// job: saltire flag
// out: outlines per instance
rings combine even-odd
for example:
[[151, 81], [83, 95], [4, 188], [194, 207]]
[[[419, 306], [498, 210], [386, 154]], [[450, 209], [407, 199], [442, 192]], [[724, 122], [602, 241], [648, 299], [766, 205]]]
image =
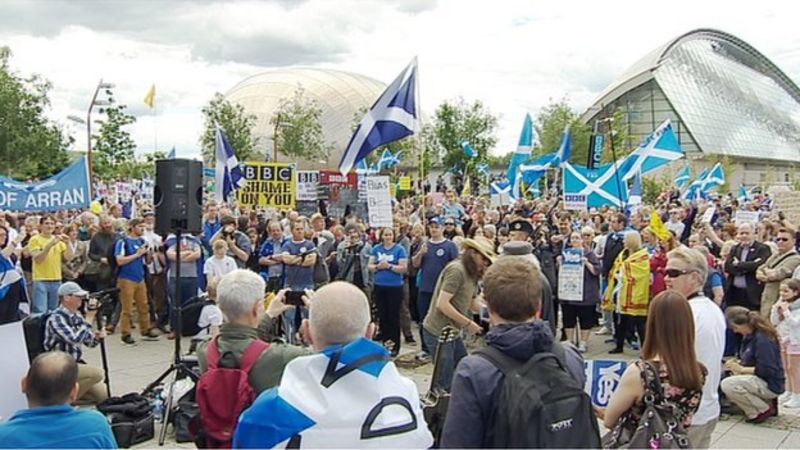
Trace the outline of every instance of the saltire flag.
[[411, 62], [385, 90], [365, 115], [355, 130], [339, 164], [339, 171], [345, 176], [357, 163], [375, 149], [415, 133], [419, 130], [419, 121], [417, 91], [417, 61], [416, 56]]
[[585, 196], [588, 208], [605, 206], [622, 207], [628, 202], [628, 190], [622, 182], [618, 184], [615, 175], [615, 164], [599, 165], [593, 171], [581, 165], [573, 165], [568, 162], [563, 162], [563, 191], [565, 196], [572, 195]]
[[705, 168], [697, 177], [692, 183], [690, 183], [687, 189], [683, 194], [683, 198], [688, 200], [692, 200], [697, 197], [702, 188], [703, 183], [708, 174], [708, 168]]
[[627, 181], [636, 175], [637, 172], [645, 175], [652, 172], [660, 167], [683, 157], [684, 153], [678, 142], [668, 118], [655, 130], [643, 140], [635, 150], [624, 159], [619, 169], [620, 176], [623, 181]]
[[477, 156], [477, 152], [470, 145], [467, 141], [462, 141], [461, 144], [462, 149], [465, 155], [470, 158], [473, 158]]
[[725, 183], [725, 177], [723, 169], [720, 163], [716, 163], [712, 168], [704, 179], [702, 184], [701, 189], [704, 193], [708, 193], [708, 191], [712, 189], [720, 186]]
[[526, 192], [531, 194], [536, 198], [540, 197], [541, 195], [541, 191], [538, 183], [534, 183], [529, 186], [526, 190]]
[[740, 184], [738, 194], [738, 200], [741, 202], [745, 202], [750, 201], [750, 197], [749, 193], [743, 184]]
[[166, 157], [168, 159], [176, 159], [176, 149], [174, 145]]
[[476, 170], [479, 174], [484, 175], [488, 175], [488, 168], [489, 168], [488, 164], [485, 163], [481, 163], [476, 165]]
[[519, 166], [519, 170], [521, 177], [525, 184], [529, 185], [534, 184], [544, 175], [549, 167], [559, 159], [556, 152], [543, 155], [528, 164], [523, 164]]
[[568, 162], [571, 154], [571, 134], [570, 129], [568, 124], [564, 130], [559, 148], [555, 154], [555, 160], [558, 165], [563, 166], [563, 164]]
[[379, 172], [375, 166], [368, 166], [366, 160], [367, 159], [362, 159], [356, 164], [355, 168], [355, 172], [360, 175], [371, 175]]
[[12, 308], [2, 308], [8, 316], [4, 314], [0, 319], [0, 324], [4, 324], [16, 320], [18, 313], [17, 305], [21, 302], [27, 303], [28, 301], [25, 285], [25, 280], [19, 272], [15, 269], [15, 265], [4, 255], [0, 254], [0, 302], [5, 302], [4, 304], [10, 306], [12, 301], [15, 306]]
[[144, 99], [144, 103], [152, 109], [154, 106], [155, 96], [156, 92], [154, 83], [152, 84], [150, 89], [147, 93]]
[[504, 194], [508, 195], [511, 191], [511, 187], [509, 183], [504, 181], [497, 181], [490, 184], [490, 195], [497, 195]]
[[216, 185], [215, 194], [217, 202], [224, 203], [228, 200], [230, 196], [237, 189], [245, 185], [245, 179], [233, 150], [224, 132], [218, 124], [216, 128], [215, 147], [216, 169]]
[[519, 166], [529, 161], [534, 141], [534, 132], [532, 120], [530, 114], [526, 113], [521, 131], [517, 149], [512, 156], [507, 171], [507, 178], [511, 187], [510, 196], [515, 199], [520, 197], [520, 193], [518, 175], [518, 170]]
[[689, 181], [690, 177], [689, 167], [685, 166], [678, 174], [675, 179], [675, 183], [679, 189], [683, 189]]
[[642, 204], [642, 182], [641, 175], [642, 174], [638, 173], [634, 176], [632, 186], [630, 190], [628, 205], [631, 206], [638, 206]]
[[391, 154], [393, 153], [388, 149], [384, 149], [381, 155], [381, 157], [377, 164], [377, 171], [380, 172], [379, 170], [391, 168], [398, 164], [399, 164], [401, 152], [403, 151], [399, 151], [395, 154]]

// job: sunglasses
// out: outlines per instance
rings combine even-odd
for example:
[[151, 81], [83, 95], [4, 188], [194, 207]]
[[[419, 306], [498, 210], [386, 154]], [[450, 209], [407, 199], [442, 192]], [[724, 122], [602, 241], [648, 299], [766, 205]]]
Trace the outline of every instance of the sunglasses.
[[456, 224], [452, 223], [447, 223], [444, 225], [449, 226], [453, 226]]
[[777, 242], [786, 242], [790, 241], [790, 238], [780, 237], [779, 237], [775, 239]]
[[666, 269], [665, 271], [665, 275], [671, 278], [677, 278], [683, 275], [685, 275], [694, 272], [694, 270], [690, 270], [670, 269]]

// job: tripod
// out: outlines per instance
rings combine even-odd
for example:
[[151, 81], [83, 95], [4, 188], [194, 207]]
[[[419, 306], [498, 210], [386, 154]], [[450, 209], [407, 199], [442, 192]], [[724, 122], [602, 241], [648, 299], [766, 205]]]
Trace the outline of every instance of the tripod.
[[180, 251], [182, 235], [182, 230], [178, 227], [175, 231], [176, 238], [175, 283], [173, 304], [175, 321], [173, 331], [175, 335], [173, 360], [170, 366], [154, 381], [147, 386], [143, 391], [143, 395], [150, 392], [166, 378], [171, 374], [174, 375], [172, 381], [169, 386], [167, 397], [165, 398], [164, 409], [158, 441], [159, 446], [163, 446], [166, 436], [166, 431], [170, 413], [175, 402], [173, 395], [175, 382], [179, 379], [187, 377], [191, 378], [195, 383], [198, 379], [198, 376], [186, 363], [181, 357], [182, 318], [181, 317], [181, 282], [180, 277], [181, 255]]

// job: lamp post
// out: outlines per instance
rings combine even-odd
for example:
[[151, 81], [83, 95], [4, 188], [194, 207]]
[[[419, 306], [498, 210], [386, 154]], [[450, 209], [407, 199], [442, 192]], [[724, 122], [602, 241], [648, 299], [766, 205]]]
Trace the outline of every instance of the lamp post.
[[[87, 127], [87, 162], [89, 174], [89, 185], [90, 193], [93, 189], [93, 177], [91, 131], [91, 116], [94, 106], [107, 106], [113, 104], [112, 92], [109, 90], [115, 86], [110, 83], [104, 83], [102, 79], [100, 79], [95, 90], [90, 104], [87, 113], [86, 123]], [[98, 100], [98, 95], [101, 89], [105, 89], [108, 96], [108, 98], [104, 100]]]

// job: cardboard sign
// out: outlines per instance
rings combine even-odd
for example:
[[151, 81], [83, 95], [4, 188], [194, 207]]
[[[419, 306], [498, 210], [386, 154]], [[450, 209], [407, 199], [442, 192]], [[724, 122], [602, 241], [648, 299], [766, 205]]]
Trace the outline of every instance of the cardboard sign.
[[749, 223], [754, 226], [758, 224], [760, 215], [759, 211], [736, 211], [734, 218], [734, 222], [738, 225], [745, 223]]
[[318, 199], [317, 194], [317, 190], [320, 178], [320, 173], [317, 171], [297, 171], [296, 194], [296, 201], [314, 201]]
[[388, 176], [373, 176], [366, 178], [367, 189], [368, 209], [369, 217], [368, 222], [371, 227], [393, 227], [392, 212], [392, 198], [390, 192], [390, 180]]
[[400, 190], [405, 191], [411, 190], [411, 177], [408, 176], [404, 176], [399, 178], [399, 186]]
[[716, 207], [709, 207], [704, 213], [702, 217], [702, 223], [707, 224], [711, 223], [711, 221], [716, 211]]
[[237, 190], [236, 194], [239, 204], [243, 206], [272, 208], [280, 210], [290, 210], [295, 208], [295, 182], [296, 172], [294, 164], [257, 162], [248, 162], [242, 167], [246, 182], [244, 187]]

